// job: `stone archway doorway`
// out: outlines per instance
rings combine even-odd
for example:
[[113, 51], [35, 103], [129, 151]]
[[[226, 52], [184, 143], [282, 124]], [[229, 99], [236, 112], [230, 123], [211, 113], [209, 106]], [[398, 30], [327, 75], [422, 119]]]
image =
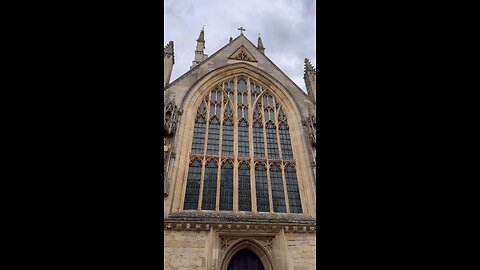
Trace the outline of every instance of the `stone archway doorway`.
[[229, 263], [227, 270], [265, 270], [261, 261], [255, 253], [250, 250], [246, 248], [245, 248], [236, 253], [232, 258]]

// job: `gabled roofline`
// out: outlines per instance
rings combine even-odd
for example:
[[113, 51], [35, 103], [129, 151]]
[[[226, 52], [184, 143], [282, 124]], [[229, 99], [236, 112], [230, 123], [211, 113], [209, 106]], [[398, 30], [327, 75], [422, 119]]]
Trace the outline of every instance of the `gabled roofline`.
[[[283, 72], [283, 70], [278, 67], [266, 54], [263, 54], [268, 61], [275, 67], [286, 77], [292, 82], [294, 86], [296, 86], [301, 93], [307, 98], [311, 101], [313, 102], [309, 96], [287, 75]], [[256, 47], [249, 39], [245, 37], [248, 42], [253, 46], [256, 48]]]
[[194, 67], [189, 70], [182, 75], [171, 83], [166, 86], [168, 87], [164, 88], [164, 91], [168, 89], [168, 88], [176, 83], [191, 73], [193, 70], [198, 69], [203, 62], [208, 60], [215, 56], [216, 55], [222, 50], [232, 43], [233, 42], [241, 36], [239, 34], [239, 36], [221, 48], [217, 50], [214, 54], [205, 59], [199, 63]]
[[[172, 82], [172, 83], [168, 84], [166, 88], [164, 88], [164, 91], [168, 89], [168, 88], [176, 83], [188, 75], [193, 71], [196, 69], [198, 69], [201, 64], [205, 61], [209, 60], [210, 59], [216, 55], [222, 50], [232, 43], [233, 42], [242, 36], [244, 36], [247, 41], [255, 48], [257, 48], [247, 37], [241, 34], [221, 48], [217, 50], [214, 54], [207, 58], [202, 61], [188, 71]], [[282, 69], [281, 69], [265, 54], [262, 55], [275, 67], [286, 77], [292, 82], [294, 86], [296, 86], [299, 91], [308, 99], [313, 102], [308, 94], [303, 91], [289, 76], [284, 73]]]

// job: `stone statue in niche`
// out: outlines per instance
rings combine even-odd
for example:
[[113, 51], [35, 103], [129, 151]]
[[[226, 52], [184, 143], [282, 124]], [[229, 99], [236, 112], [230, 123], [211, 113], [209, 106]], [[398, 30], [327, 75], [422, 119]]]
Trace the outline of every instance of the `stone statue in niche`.
[[164, 130], [167, 134], [168, 135], [174, 135], [179, 117], [182, 113], [182, 109], [177, 107], [175, 103], [175, 101], [174, 94], [170, 94], [167, 101], [166, 102], [164, 108]]
[[316, 146], [316, 119], [315, 115], [311, 114], [303, 123], [303, 124], [305, 127], [307, 134], [312, 145]]
[[168, 146], [166, 138], [164, 138], [164, 163], [166, 163], [167, 156], [169, 148], [169, 146]]
[[168, 163], [169, 165], [168, 159], [168, 155], [170, 148], [170, 146], [169, 146], [166, 138], [164, 138], [164, 197], [167, 197], [168, 195], [168, 186], [169, 188], [168, 181]]

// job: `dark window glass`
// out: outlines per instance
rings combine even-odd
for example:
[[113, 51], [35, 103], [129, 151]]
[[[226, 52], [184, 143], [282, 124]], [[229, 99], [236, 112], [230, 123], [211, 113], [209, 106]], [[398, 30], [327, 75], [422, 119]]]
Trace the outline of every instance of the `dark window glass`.
[[285, 198], [283, 186], [283, 182], [281, 172], [279, 167], [275, 165], [274, 164], [271, 168], [270, 173], [271, 185], [272, 193], [272, 197], [274, 212], [286, 212]]
[[195, 124], [194, 129], [193, 139], [192, 146], [192, 153], [195, 154], [203, 155], [204, 145], [205, 133], [206, 125], [204, 119], [200, 117]]
[[247, 92], [247, 85], [245, 80], [244, 79], [240, 79], [238, 82], [238, 90], [237, 88], [238, 93], [242, 93], [242, 94]]
[[289, 206], [291, 214], [292, 213], [302, 213], [301, 199], [300, 198], [297, 181], [296, 173], [294, 169], [290, 167], [286, 167], [285, 169], [285, 173], [286, 183], [289, 201]]
[[282, 110], [280, 110], [279, 115], [279, 121], [284, 121], [286, 118]]
[[238, 131], [238, 156], [241, 157], [248, 157], [249, 155], [249, 141], [248, 122], [247, 122], [243, 120], [239, 122]]
[[257, 158], [264, 158], [265, 154], [264, 143], [264, 137], [263, 128], [261, 124], [256, 122], [253, 126], [253, 130], [254, 150], [254, 157]]
[[229, 211], [233, 210], [233, 165], [228, 162], [226, 162], [223, 166], [221, 170], [220, 194], [220, 204], [219, 209]]
[[207, 154], [210, 155], [218, 155], [219, 147], [219, 133], [220, 127], [218, 121], [217, 122], [215, 118], [214, 120], [210, 122], [209, 127], [208, 133], [207, 150]]
[[195, 210], [198, 208], [198, 204], [200, 185], [200, 180], [202, 167], [200, 162], [197, 160], [193, 162], [189, 167], [188, 174], [187, 183], [184, 202], [184, 209], [189, 210]]
[[202, 202], [202, 210], [215, 210], [216, 204], [217, 179], [217, 161], [214, 160], [209, 162], [205, 168], [203, 193]]
[[276, 129], [272, 122], [268, 122], [266, 129], [266, 133], [268, 152], [268, 158], [271, 159], [279, 159], [279, 154], [278, 149], [277, 138]]
[[232, 102], [233, 105], [235, 101], [234, 98], [234, 85], [233, 81], [230, 81], [230, 85], [229, 89], [230, 93], [230, 97]]
[[210, 120], [215, 114], [215, 107], [212, 103], [210, 106], [210, 116], [209, 114]]
[[241, 164], [239, 168], [238, 173], [238, 181], [239, 197], [238, 195], [239, 201], [239, 210], [242, 211], [251, 211], [251, 200], [250, 179], [250, 168], [244, 163]]
[[224, 122], [223, 127], [223, 132], [222, 137], [223, 135], [222, 142], [222, 156], [233, 156], [233, 140], [234, 142], [233, 126], [232, 121], [228, 120]]
[[280, 142], [282, 151], [282, 158], [285, 160], [293, 160], [293, 155], [290, 137], [289, 130], [287, 126], [282, 123], [279, 127]]
[[257, 211], [260, 212], [268, 212], [270, 211], [268, 189], [267, 174], [266, 170], [263, 164], [259, 164], [255, 170], [256, 195], [257, 201]]

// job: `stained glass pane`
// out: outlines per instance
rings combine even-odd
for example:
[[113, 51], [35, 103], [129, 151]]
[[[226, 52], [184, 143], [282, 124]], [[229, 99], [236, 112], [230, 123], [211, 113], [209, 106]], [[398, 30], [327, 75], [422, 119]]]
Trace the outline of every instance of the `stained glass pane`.
[[279, 154], [278, 149], [277, 138], [276, 129], [272, 122], [268, 122], [266, 129], [266, 133], [268, 152], [268, 158], [271, 159], [279, 159]]
[[228, 162], [223, 165], [221, 172], [220, 195], [220, 204], [219, 209], [229, 211], [233, 210], [233, 166]]
[[209, 124], [208, 133], [207, 150], [207, 154], [210, 155], [218, 155], [219, 149], [219, 136], [220, 126], [218, 122], [219, 121], [211, 121]]
[[188, 174], [187, 183], [184, 202], [184, 210], [196, 210], [198, 206], [199, 193], [200, 187], [201, 167], [201, 163], [198, 161], [194, 161], [189, 167]]
[[275, 165], [271, 167], [270, 173], [271, 185], [272, 193], [272, 197], [274, 212], [286, 212], [285, 198], [283, 186], [283, 182], [281, 172], [279, 167]]
[[217, 179], [217, 161], [210, 161], [205, 168], [203, 193], [202, 202], [202, 210], [215, 210], [216, 204]]
[[212, 105], [210, 105], [210, 116], [209, 114], [210, 120], [215, 114], [215, 107], [212, 103]]
[[238, 173], [238, 181], [239, 197], [238, 195], [239, 205], [239, 210], [242, 211], [251, 211], [251, 200], [250, 179], [250, 169], [247, 165], [243, 163], [239, 168]]
[[238, 82], [238, 90], [237, 88], [238, 93], [246, 93], [247, 91], [247, 85], [245, 80], [244, 79], [240, 79]]
[[300, 196], [299, 193], [297, 180], [296, 173], [294, 169], [288, 166], [285, 170], [285, 174], [287, 190], [288, 194], [289, 202], [290, 213], [302, 213], [302, 209]]
[[264, 158], [265, 154], [264, 143], [264, 137], [263, 128], [261, 124], [256, 122], [253, 126], [253, 130], [254, 150], [254, 157], [257, 158]]
[[267, 173], [265, 168], [261, 163], [255, 170], [256, 195], [257, 201], [257, 211], [260, 212], [268, 212], [270, 211], [268, 190]]
[[222, 142], [222, 156], [233, 156], [233, 145], [234, 137], [233, 130], [233, 126], [232, 121], [228, 120], [224, 122], [223, 127], [223, 132], [222, 137], [223, 135]]
[[206, 125], [204, 119], [200, 117], [195, 124], [194, 129], [193, 139], [192, 146], [192, 153], [195, 154], [203, 155], [204, 145], [205, 135]]
[[289, 130], [287, 126], [282, 123], [279, 127], [280, 142], [282, 151], [282, 158], [285, 160], [293, 160], [293, 155], [290, 137]]
[[249, 138], [248, 123], [245, 121], [241, 121], [239, 122], [238, 131], [238, 156], [243, 157], [248, 157], [249, 155]]

